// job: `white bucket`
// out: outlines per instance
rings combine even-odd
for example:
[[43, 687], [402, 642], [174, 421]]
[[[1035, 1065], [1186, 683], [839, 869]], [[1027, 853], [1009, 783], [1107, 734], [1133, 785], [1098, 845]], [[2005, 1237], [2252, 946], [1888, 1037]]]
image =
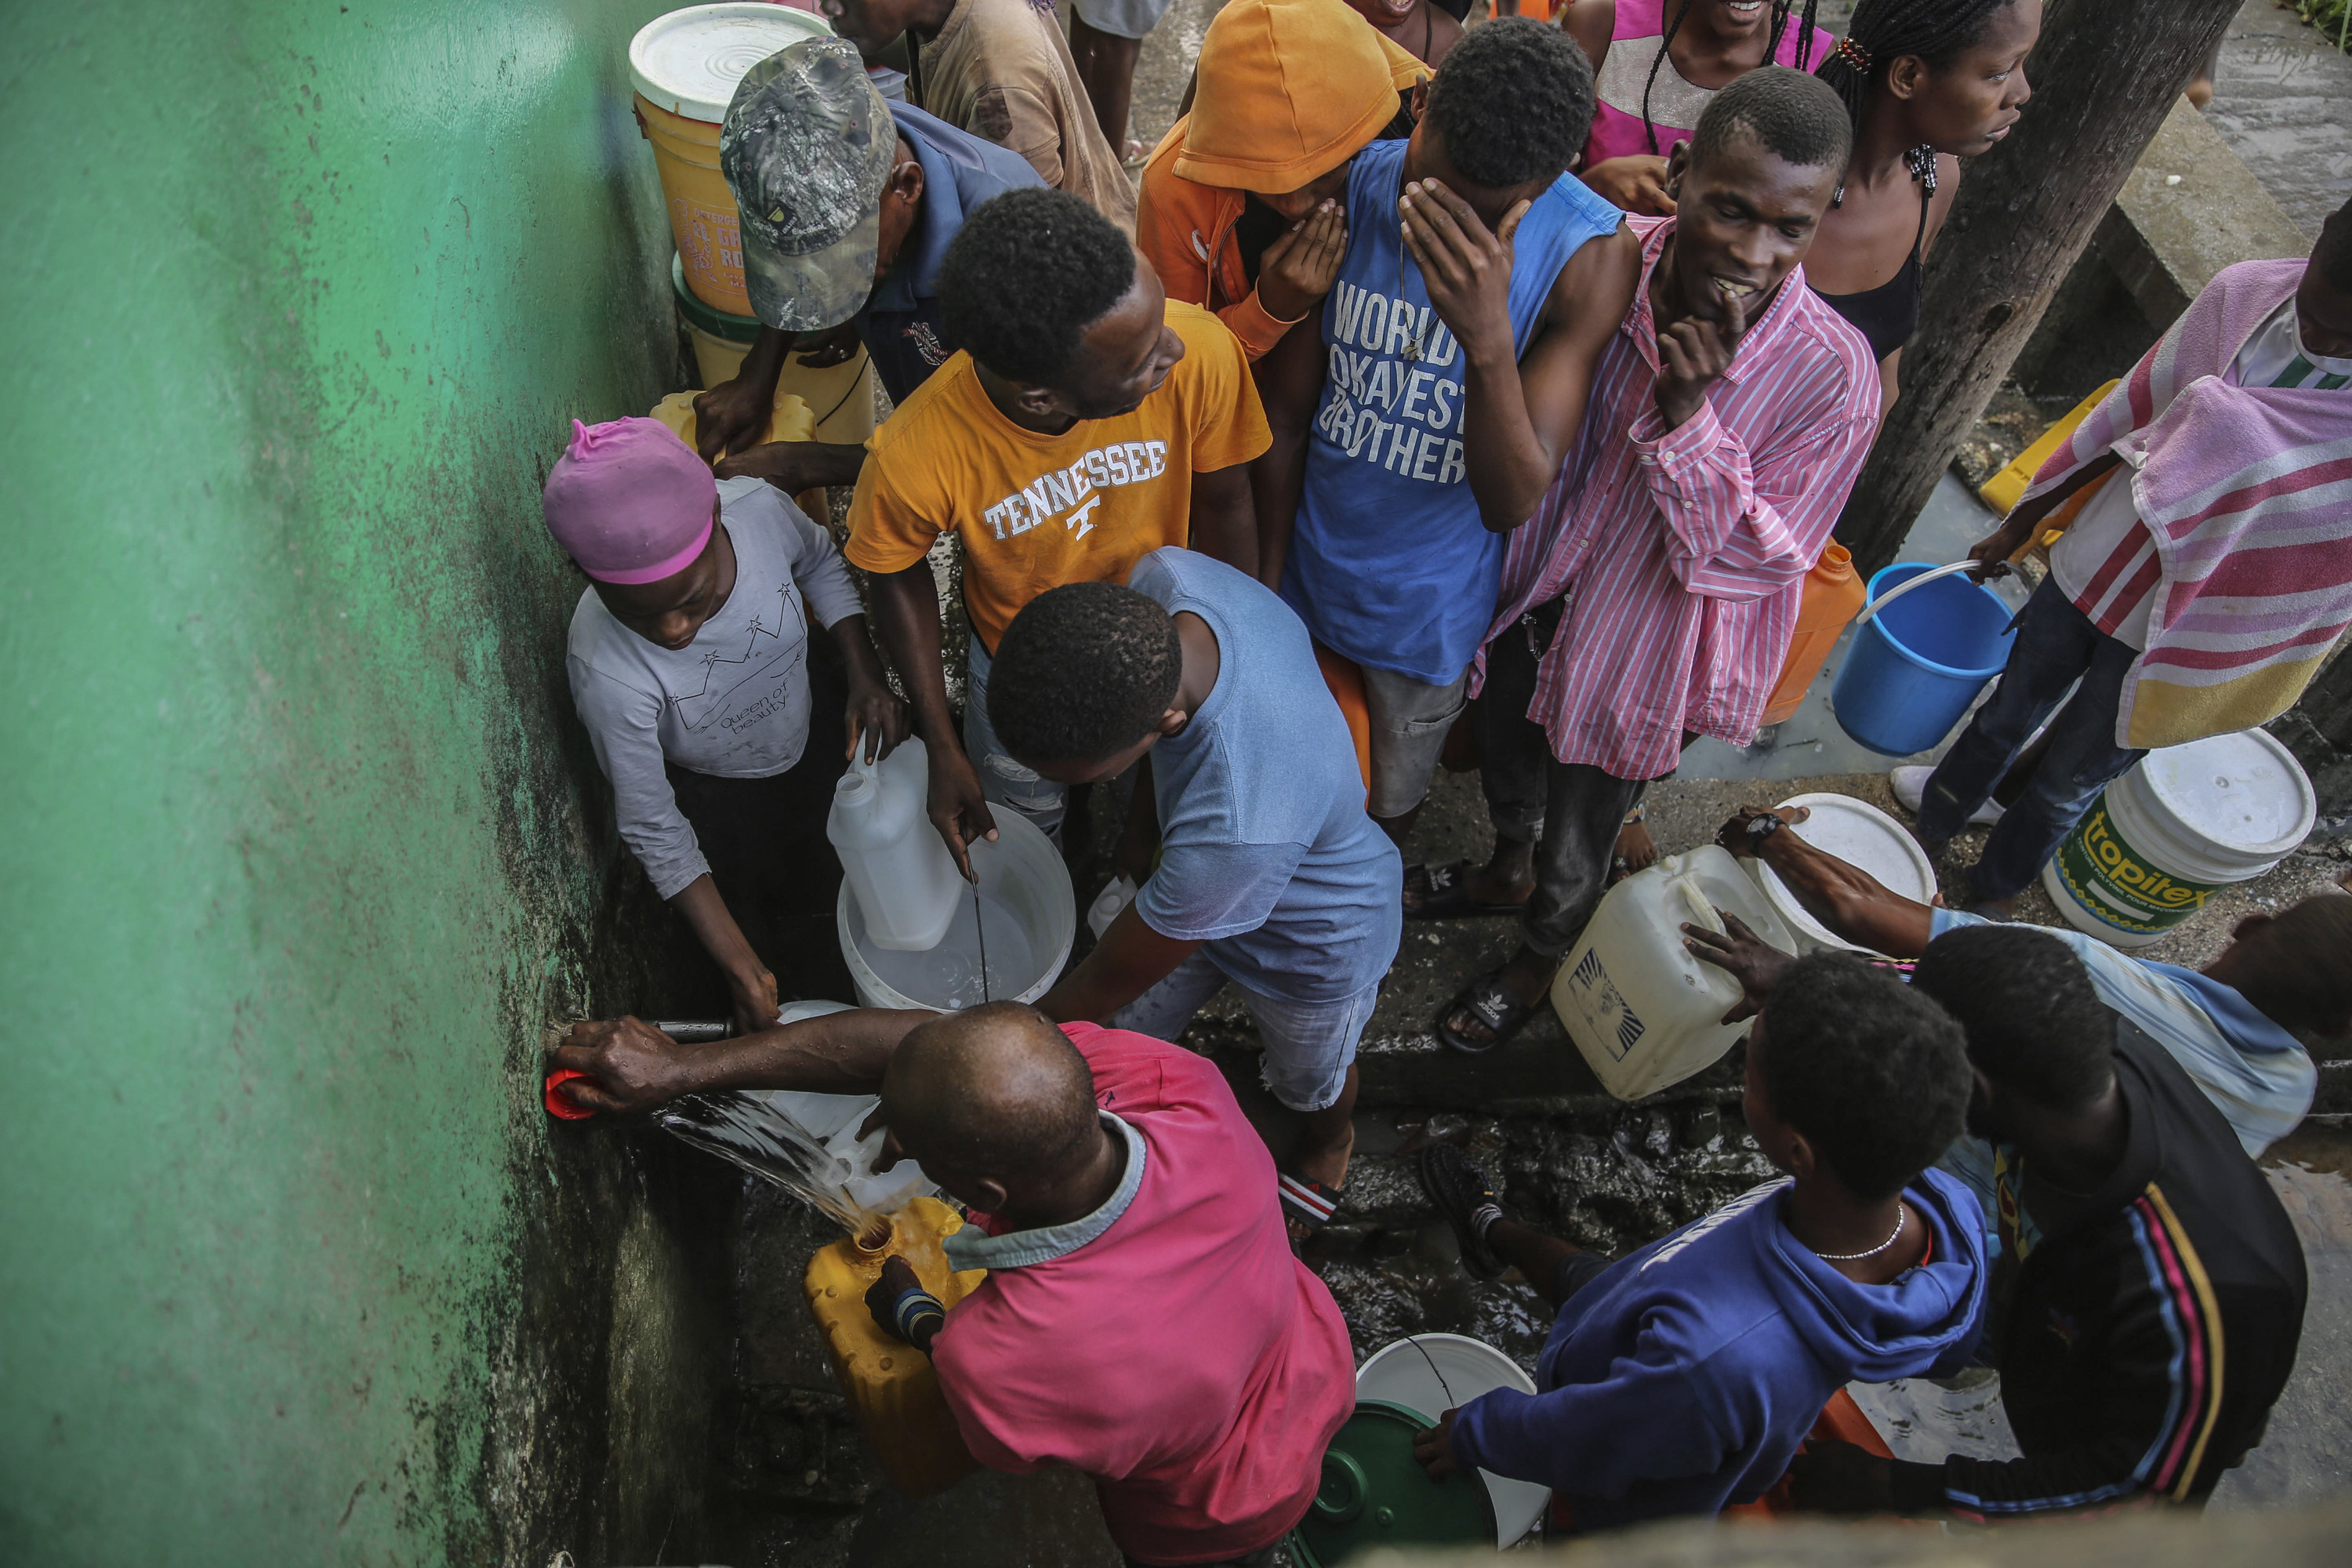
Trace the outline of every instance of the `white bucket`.
[[[997, 841], [978, 840], [969, 847], [986, 918], [979, 933], [987, 949], [988, 999], [1034, 1002], [1058, 979], [1073, 945], [1076, 915], [1073, 890], [1062, 857], [1044, 833], [1007, 807], [992, 812], [1001, 836]], [[941, 942], [927, 952], [887, 952], [870, 942], [856, 900], [845, 879], [837, 906], [837, 931], [860, 1005], [876, 1008], [953, 1010], [981, 1001], [971, 886], [961, 883], [962, 906]]]
[[[1475, 1339], [1450, 1333], [1423, 1333], [1395, 1342], [1369, 1357], [1356, 1375], [1357, 1398], [1400, 1405], [1434, 1422], [1448, 1409], [1457, 1408], [1495, 1389], [1507, 1387], [1532, 1395], [1537, 1388], [1525, 1373], [1503, 1352]], [[1549, 1489], [1538, 1483], [1504, 1478], [1480, 1469], [1493, 1505], [1498, 1550], [1513, 1546], [1538, 1524], [1551, 1496]]]
[[[1790, 798], [1774, 810], [1803, 805], [1811, 811], [1809, 820], [1788, 828], [1804, 841], [1864, 871], [1894, 893], [1924, 905], [1932, 902], [1938, 889], [1932, 862], [1910, 833], [1891, 816], [1862, 800], [1832, 793], [1811, 793]], [[1748, 859], [1744, 865], [1796, 940], [1801, 953], [1818, 951], [1872, 952], [1839, 938], [1811, 915], [1781, 879], [1760, 859]]]
[[2042, 882], [2069, 923], [2119, 948], [2153, 944], [2188, 920], [2221, 888], [2259, 876], [2295, 850], [2315, 826], [2316, 805], [2314, 788], [2293, 754], [2278, 741], [2260, 730], [2249, 730], [2152, 752], [2107, 787], [2042, 870]]

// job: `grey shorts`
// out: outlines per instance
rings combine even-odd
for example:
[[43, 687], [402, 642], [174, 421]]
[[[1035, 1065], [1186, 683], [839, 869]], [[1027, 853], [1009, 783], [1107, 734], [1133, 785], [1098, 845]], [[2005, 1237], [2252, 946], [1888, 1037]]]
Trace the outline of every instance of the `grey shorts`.
[[1148, 36], [1155, 29], [1172, 0], [1073, 0], [1073, 12], [1097, 32], [1139, 40]]
[[1451, 729], [1466, 704], [1467, 668], [1449, 686], [1433, 686], [1403, 675], [1366, 666], [1361, 672], [1370, 725], [1370, 780], [1366, 811], [1376, 819], [1398, 818], [1420, 805], [1426, 795]]

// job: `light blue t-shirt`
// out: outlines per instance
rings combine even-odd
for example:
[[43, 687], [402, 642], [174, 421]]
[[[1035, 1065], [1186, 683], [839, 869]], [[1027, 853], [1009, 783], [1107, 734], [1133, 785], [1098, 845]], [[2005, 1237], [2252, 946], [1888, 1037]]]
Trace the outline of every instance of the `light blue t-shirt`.
[[[2316, 1066], [2294, 1037], [2248, 1004], [2240, 993], [2186, 968], [2131, 957], [2086, 933], [2063, 928], [2033, 927], [2065, 942], [2087, 970], [2099, 1000], [2159, 1043], [2229, 1121], [2250, 1157], [2256, 1157], [2301, 1122], [2314, 1102], [2316, 1086]], [[1937, 907], [1932, 911], [1931, 936], [1987, 921], [1965, 912]]]
[[[1433, 309], [1419, 268], [1404, 250], [1397, 207], [1407, 141], [1373, 142], [1356, 156], [1348, 177], [1348, 245], [1320, 321], [1328, 359], [1321, 404], [1307, 437], [1304, 484], [1280, 591], [1319, 643], [1362, 665], [1402, 674], [1432, 685], [1450, 685], [1468, 667], [1494, 614], [1507, 536], [1486, 529], [1465, 478], [1466, 356]], [[1569, 174], [1532, 203], [1515, 235], [1509, 303], [1516, 356], [1524, 355], [1560, 269], [1584, 243], [1614, 233], [1624, 215]]]
[[1364, 811], [1365, 791], [1348, 726], [1320, 673], [1305, 627], [1277, 596], [1246, 574], [1201, 553], [1168, 546], [1142, 558], [1127, 584], [1173, 613], [1189, 612], [1206, 621], [1219, 646], [1219, 672], [1212, 692], [1182, 731], [1159, 741], [1150, 754], [1161, 827], [1163, 857], [1136, 900], [1139, 915], [1154, 931], [1175, 940], [1202, 942], [1212, 963], [1244, 989], [1281, 1000], [1317, 1004], [1351, 997], [1381, 981], [1397, 953], [1402, 928], [1402, 863], [1396, 848]]

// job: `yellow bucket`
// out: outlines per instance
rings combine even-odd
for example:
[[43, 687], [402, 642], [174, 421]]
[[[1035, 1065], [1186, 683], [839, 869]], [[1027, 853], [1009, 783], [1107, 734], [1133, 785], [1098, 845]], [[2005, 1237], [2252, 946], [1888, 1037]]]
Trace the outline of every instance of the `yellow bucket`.
[[[813, 435], [783, 438], [812, 439], [842, 444], [862, 443], [875, 430], [875, 372], [861, 343], [857, 353], [842, 364], [815, 370], [801, 363], [798, 355], [787, 355], [779, 382], [779, 398], [794, 394], [807, 405], [815, 420]], [[720, 311], [696, 297], [686, 282], [683, 257], [674, 258], [672, 278], [676, 306], [691, 340], [703, 388], [713, 387], [732, 379], [761, 329], [756, 318]]]
[[642, 132], [653, 144], [670, 222], [688, 284], [698, 298], [725, 311], [749, 317], [751, 309], [744, 286], [737, 205], [719, 168], [719, 138], [728, 104], [740, 78], [758, 61], [805, 38], [831, 34], [823, 18], [782, 5], [738, 0], [734, 3], [693, 6], [656, 17], [634, 37], [629, 50], [635, 113]]

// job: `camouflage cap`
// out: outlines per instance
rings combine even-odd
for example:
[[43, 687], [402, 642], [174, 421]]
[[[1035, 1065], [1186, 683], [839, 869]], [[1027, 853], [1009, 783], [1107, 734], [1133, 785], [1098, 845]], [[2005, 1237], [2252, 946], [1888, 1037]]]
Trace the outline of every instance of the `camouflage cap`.
[[864, 306], [874, 286], [881, 194], [896, 160], [897, 128], [854, 45], [830, 37], [803, 40], [759, 62], [742, 78], [730, 104], [719, 138], [719, 163], [738, 203], [747, 290], [755, 314], [770, 327], [796, 332], [826, 329], [848, 321]]

